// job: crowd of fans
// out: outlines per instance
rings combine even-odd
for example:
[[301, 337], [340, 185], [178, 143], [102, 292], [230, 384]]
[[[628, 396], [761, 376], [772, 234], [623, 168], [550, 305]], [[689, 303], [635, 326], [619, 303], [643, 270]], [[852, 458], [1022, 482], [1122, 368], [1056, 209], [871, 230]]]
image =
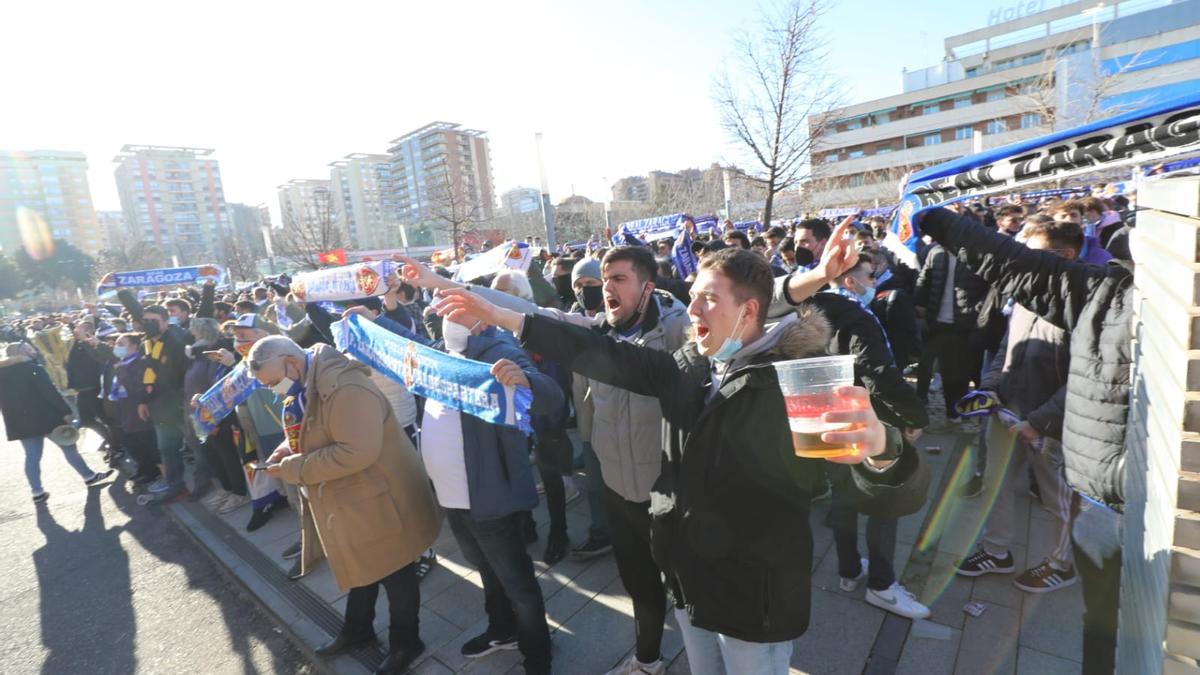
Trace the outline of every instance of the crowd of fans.
[[[1020, 202], [1006, 199], [981, 200], [932, 211], [921, 219], [926, 236], [913, 255], [899, 246], [884, 219], [803, 219], [746, 233], [727, 223], [711, 234], [700, 234], [689, 217], [680, 221], [698, 270], [682, 278], [673, 261], [683, 236], [642, 245], [592, 246], [539, 256], [526, 273], [510, 270], [460, 284], [449, 272], [405, 258], [384, 295], [331, 305], [299, 301], [285, 276], [265, 279], [241, 291], [221, 291], [213, 284], [140, 295], [122, 288], [115, 303], [3, 320], [0, 401], [8, 438], [22, 441], [33, 500], [45, 502], [39, 466], [44, 438], [50, 438], [89, 486], [113, 474], [90, 469], [61, 427], [85, 427], [100, 435], [104, 460], [133, 483], [145, 507], [191, 498], [222, 514], [249, 506], [249, 533], [290, 507], [298, 514], [303, 537], [284, 553], [297, 579], [327, 558], [340, 587], [349, 591], [344, 629], [317, 653], [330, 656], [370, 641], [379, 585], [389, 594], [390, 654], [379, 672], [403, 672], [423, 650], [418, 631], [419, 581], [437, 561], [431, 547], [443, 519], [482, 579], [489, 628], [461, 648], [467, 658], [519, 648], [529, 674], [551, 671], [550, 634], [528, 547], [540, 537], [530, 513], [544, 493], [549, 516], [543, 562], [612, 554], [634, 607], [635, 650], [612, 674], [664, 673], [661, 645], [668, 609], [675, 609], [693, 673], [786, 673], [793, 641], [808, 626], [811, 559], [810, 503], [829, 497], [841, 590], [907, 619], [930, 613], [900, 582], [894, 562], [898, 519], [917, 510], [926, 497], [928, 474], [913, 444], [930, 424], [929, 393], [940, 388], [945, 402], [943, 430], [980, 435], [964, 497], [996, 496], [979, 548], [957, 563], [960, 575], [1013, 574], [1016, 587], [1037, 594], [1085, 582], [1085, 672], [1111, 672], [1121, 551], [1112, 542], [1121, 502], [1080, 465], [1102, 461], [1072, 429], [1074, 362], [1107, 358], [1095, 350], [1078, 353], [1080, 308], [1119, 296], [1099, 289], [1127, 278], [1133, 216], [1125, 197]], [[412, 341], [490, 365], [498, 381], [532, 390], [533, 434], [497, 425], [414, 395], [402, 383], [336, 351], [330, 324], [351, 313]], [[796, 459], [770, 362], [825, 354], [853, 355], [855, 386], [842, 394], [863, 399], [862, 410], [831, 420], [855, 425], [831, 436], [860, 448], [849, 460]], [[1037, 565], [1018, 571], [1011, 551], [1017, 486], [1025, 477], [1056, 525], [1055, 544]], [[198, 398], [242, 360], [263, 385], [203, 439], [190, 420]], [[591, 518], [585, 541], [569, 542], [565, 505], [585, 492]], [[964, 419], [962, 402], [978, 399], [997, 403], [982, 425]], [[1101, 400], [1118, 408], [1124, 396], [1114, 375]], [[859, 549], [858, 515], [866, 515], [866, 555]], [[582, 469], [583, 491], [571, 478]]]

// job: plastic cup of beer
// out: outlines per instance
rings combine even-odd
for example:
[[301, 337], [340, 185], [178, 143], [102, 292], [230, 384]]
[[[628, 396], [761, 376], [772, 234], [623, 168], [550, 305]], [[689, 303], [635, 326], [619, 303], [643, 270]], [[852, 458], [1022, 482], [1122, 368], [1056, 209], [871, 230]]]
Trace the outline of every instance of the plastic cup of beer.
[[821, 440], [822, 433], [847, 429], [852, 425], [845, 423], [829, 423], [822, 420], [824, 413], [859, 409], [858, 400], [841, 396], [836, 393], [838, 388], [854, 384], [854, 357], [839, 355], [778, 362], [774, 363], [780, 388], [783, 393], [795, 454], [807, 458], [826, 458], [852, 455], [857, 451], [853, 446], [828, 444]]

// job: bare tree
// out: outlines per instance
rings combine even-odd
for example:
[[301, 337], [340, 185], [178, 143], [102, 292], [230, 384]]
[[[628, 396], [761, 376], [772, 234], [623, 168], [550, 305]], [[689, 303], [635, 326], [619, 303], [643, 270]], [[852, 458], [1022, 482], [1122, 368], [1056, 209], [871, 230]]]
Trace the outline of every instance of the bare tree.
[[256, 279], [260, 276], [258, 270], [256, 259], [250, 247], [240, 238], [230, 237], [224, 248], [224, 265], [231, 278], [237, 281], [250, 281]]
[[289, 210], [282, 213], [283, 227], [278, 236], [272, 238], [276, 255], [306, 269], [317, 269], [323, 266], [319, 259], [320, 253], [345, 247], [344, 234], [338, 222], [332, 197], [327, 190], [314, 190], [308, 203], [304, 204], [301, 213], [294, 213]]
[[465, 233], [479, 222], [482, 214], [481, 205], [463, 176], [452, 174], [448, 161], [444, 162], [439, 173], [431, 177], [428, 184], [429, 202], [429, 213], [434, 229], [448, 236], [452, 244], [456, 261], [460, 259], [462, 238]]
[[826, 0], [787, 0], [785, 4], [761, 10], [759, 29], [754, 33], [744, 33], [736, 40], [737, 74], [724, 73], [715, 83], [714, 99], [720, 111], [723, 127], [752, 160], [752, 173], [765, 185], [764, 224], [771, 221], [776, 194], [801, 184], [811, 173], [810, 156], [814, 143], [823, 133], [839, 100], [839, 87], [826, 68], [826, 56], [817, 26], [826, 9]]
[[108, 242], [108, 246], [99, 252], [97, 261], [98, 267], [102, 273], [117, 271], [128, 271], [157, 268], [167, 266], [170, 261], [169, 256], [152, 242], [140, 239], [136, 240], [126, 231], [121, 230], [114, 233]]
[[[1150, 61], [1142, 51], [1120, 58], [1116, 70], [1107, 69], [1100, 60], [1099, 49], [1095, 43], [1086, 55], [1071, 50], [1072, 44], [1061, 44], [1046, 50], [1039, 74], [1031, 81], [1021, 85], [1018, 96], [1018, 104], [1025, 112], [1038, 115], [1042, 124], [1057, 130], [1064, 112], [1059, 106], [1070, 105], [1069, 124], [1074, 126], [1137, 109], [1146, 103], [1143, 99], [1114, 104], [1108, 100], [1115, 94], [1121, 77], [1128, 72], [1146, 67]], [[1097, 27], [1092, 42], [1098, 42], [1103, 28]], [[1083, 71], [1067, 74], [1067, 69], [1074, 68], [1079, 70], [1081, 65]], [[1064, 76], [1066, 81], [1061, 91], [1059, 83]]]

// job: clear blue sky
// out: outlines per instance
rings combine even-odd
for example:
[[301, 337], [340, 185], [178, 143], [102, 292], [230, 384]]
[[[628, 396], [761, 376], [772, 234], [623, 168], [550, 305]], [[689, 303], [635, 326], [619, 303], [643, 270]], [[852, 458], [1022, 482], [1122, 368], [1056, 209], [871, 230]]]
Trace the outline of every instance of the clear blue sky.
[[[68, 148], [87, 152], [96, 208], [118, 208], [110, 161], [124, 143], [213, 147], [221, 161], [227, 200], [277, 205], [275, 186], [296, 177], [328, 177], [327, 164], [351, 152], [386, 152], [387, 141], [437, 118], [489, 131], [497, 191], [538, 182], [533, 134], [544, 132], [552, 196], [559, 199], [572, 191], [599, 200], [608, 198], [607, 186], [622, 176], [740, 159], [719, 128], [711, 96], [711, 78], [729, 53], [729, 33], [754, 21], [756, 4], [737, 0], [616, 0], [434, 3], [361, 1], [268, 3], [225, 0], [183, 3], [137, 0], [118, 3], [50, 0], [7, 4], [0, 14], [9, 29], [0, 43], [4, 104], [0, 106], [0, 149]], [[849, 0], [835, 4], [826, 21], [832, 67], [847, 86], [847, 103], [900, 92], [900, 67], [923, 67], [939, 61], [943, 37], [985, 25], [992, 5], [934, 0], [921, 3]]]

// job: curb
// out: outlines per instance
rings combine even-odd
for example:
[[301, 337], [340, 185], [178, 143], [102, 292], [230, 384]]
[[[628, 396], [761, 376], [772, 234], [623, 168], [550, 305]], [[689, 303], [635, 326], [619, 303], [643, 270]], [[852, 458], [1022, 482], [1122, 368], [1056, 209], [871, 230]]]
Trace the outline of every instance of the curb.
[[[301, 651], [316, 670], [323, 675], [368, 675], [374, 671], [370, 661], [381, 662], [383, 657], [379, 651], [361, 649], [328, 660], [315, 654], [314, 645], [319, 645], [332, 638], [328, 617], [314, 617], [305, 612], [278, 587], [280, 580], [267, 578], [229, 544], [228, 537], [242, 537], [198, 505], [177, 502], [166, 506], [165, 512], [214, 560], [225, 575], [239, 587], [262, 610], [274, 619], [279, 629]], [[227, 531], [222, 532], [210, 521], [215, 521]], [[290, 584], [289, 580], [283, 577], [283, 583]]]

